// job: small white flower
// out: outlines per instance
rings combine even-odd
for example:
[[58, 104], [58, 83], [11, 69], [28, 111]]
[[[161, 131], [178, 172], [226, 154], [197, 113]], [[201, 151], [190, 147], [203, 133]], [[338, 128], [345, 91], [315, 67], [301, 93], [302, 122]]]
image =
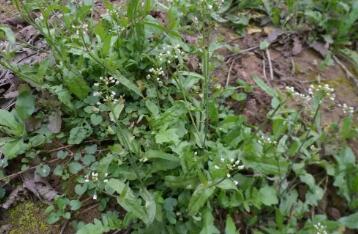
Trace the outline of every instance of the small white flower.
[[93, 199], [96, 200], [97, 200], [97, 196], [96, 192], [93, 196]]
[[245, 166], [243, 165], [239, 165], [241, 166], [237, 166], [238, 171], [239, 170], [243, 170]]
[[228, 178], [232, 177], [231, 176], [230, 172], [229, 174], [228, 172], [226, 176], [228, 177], [226, 178]]

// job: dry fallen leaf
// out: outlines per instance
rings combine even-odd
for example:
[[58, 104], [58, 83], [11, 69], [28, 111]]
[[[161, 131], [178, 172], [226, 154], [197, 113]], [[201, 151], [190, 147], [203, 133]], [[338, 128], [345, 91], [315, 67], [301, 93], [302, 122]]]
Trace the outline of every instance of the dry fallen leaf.
[[310, 46], [323, 57], [324, 57], [328, 54], [329, 50], [329, 44], [325, 44], [320, 42], [315, 42], [310, 45]]
[[303, 49], [302, 43], [301, 42], [298, 37], [296, 37], [292, 40], [294, 40], [293, 43], [292, 54], [295, 56], [301, 53]]
[[25, 192], [23, 185], [19, 185], [12, 191], [7, 199], [1, 206], [2, 208], [7, 210], [8, 209], [15, 203], [19, 200], [23, 192]]
[[49, 202], [53, 200], [58, 194], [51, 186], [48, 182], [39, 176], [35, 173], [29, 173], [25, 175], [24, 180], [23, 186], [30, 191], [41, 200], [44, 199], [44, 200]]
[[262, 29], [258, 27], [253, 26], [249, 26], [247, 29], [247, 33], [249, 34], [260, 33], [262, 32]]

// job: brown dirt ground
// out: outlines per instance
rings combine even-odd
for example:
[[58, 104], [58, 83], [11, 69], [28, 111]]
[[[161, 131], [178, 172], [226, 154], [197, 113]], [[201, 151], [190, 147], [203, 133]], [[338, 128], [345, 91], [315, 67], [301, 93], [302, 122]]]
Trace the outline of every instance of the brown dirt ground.
[[[310, 84], [318, 83], [327, 84], [335, 89], [336, 98], [334, 106], [324, 106], [322, 113], [322, 124], [324, 128], [334, 123], [339, 123], [345, 116], [341, 109], [336, 105], [345, 103], [349, 106], [353, 106], [356, 110], [358, 107], [358, 87], [346, 77], [346, 74], [342, 67], [336, 63], [330, 66], [322, 67], [323, 59], [317, 52], [302, 43], [302, 50], [297, 54], [293, 54], [294, 41], [286, 38], [282, 43], [279, 41], [271, 46], [269, 50], [270, 51], [274, 80], [270, 79], [269, 62], [265, 52], [257, 48], [261, 41], [268, 36], [263, 32], [248, 34], [244, 37], [240, 37], [229, 29], [225, 28], [218, 28], [218, 37], [226, 38], [223, 40], [233, 46], [239, 46], [242, 52], [249, 48], [256, 48], [232, 57], [233, 53], [226, 49], [220, 50], [220, 54], [225, 57], [225, 63], [218, 67], [214, 74], [221, 84], [225, 85], [230, 76], [230, 83], [234, 84], [239, 78], [253, 85], [252, 76], [257, 75], [265, 80], [271, 86], [279, 89], [283, 91], [286, 86], [291, 86], [301, 93], [308, 94], [308, 89]], [[248, 100], [244, 105], [236, 103], [231, 104], [239, 113], [243, 113], [248, 119], [250, 123], [255, 124], [262, 122], [265, 118], [270, 105], [270, 99], [262, 90], [254, 90], [253, 94], [249, 96]], [[358, 154], [358, 142], [352, 142], [351, 145], [357, 156]], [[354, 120], [358, 123], [357, 115]], [[293, 34], [293, 38], [297, 37]]]

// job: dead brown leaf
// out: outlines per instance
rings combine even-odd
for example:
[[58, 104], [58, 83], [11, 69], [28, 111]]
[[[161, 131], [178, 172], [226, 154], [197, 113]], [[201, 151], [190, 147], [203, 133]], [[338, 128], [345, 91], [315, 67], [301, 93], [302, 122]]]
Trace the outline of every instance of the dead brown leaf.
[[8, 209], [20, 199], [22, 195], [25, 191], [23, 185], [19, 185], [12, 191], [7, 199], [1, 206], [2, 208], [6, 210]]
[[39, 176], [35, 173], [27, 173], [29, 174], [25, 174], [23, 186], [30, 191], [41, 200], [44, 200], [48, 202], [52, 201], [58, 194], [58, 192], [54, 190], [50, 184], [44, 179]]
[[298, 37], [294, 37], [293, 42], [292, 54], [295, 56], [301, 53], [303, 49], [302, 43], [301, 42], [299, 38]]
[[325, 44], [320, 42], [315, 42], [310, 45], [311, 49], [312, 48], [317, 52], [323, 57], [324, 57], [328, 54], [329, 50], [329, 44]]

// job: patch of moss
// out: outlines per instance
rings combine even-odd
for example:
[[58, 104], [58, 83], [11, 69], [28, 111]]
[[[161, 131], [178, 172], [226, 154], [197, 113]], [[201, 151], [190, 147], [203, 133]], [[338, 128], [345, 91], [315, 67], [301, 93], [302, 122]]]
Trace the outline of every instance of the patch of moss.
[[11, 230], [8, 234], [25, 234], [23, 233], [32, 234], [47, 234], [52, 233], [52, 227], [45, 222], [46, 218], [43, 212], [42, 205], [27, 201], [19, 204], [10, 210], [8, 214], [8, 223], [11, 224]]

